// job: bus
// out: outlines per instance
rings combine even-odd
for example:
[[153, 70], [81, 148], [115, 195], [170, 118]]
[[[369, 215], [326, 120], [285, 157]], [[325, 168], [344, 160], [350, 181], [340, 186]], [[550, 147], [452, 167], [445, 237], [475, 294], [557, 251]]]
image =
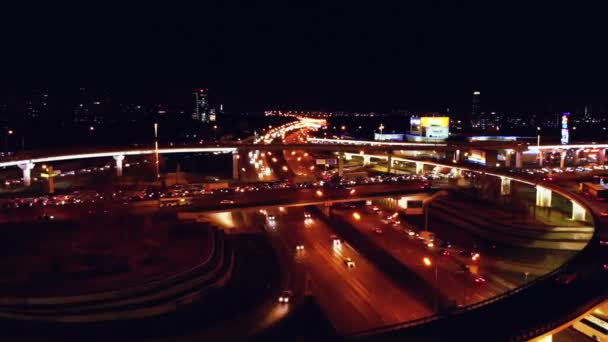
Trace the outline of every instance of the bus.
[[601, 318], [593, 314], [591, 314], [576, 322], [572, 326], [572, 328], [593, 339], [597, 341], [603, 341], [608, 342], [608, 322]]
[[162, 198], [161, 197], [159, 206], [162, 208], [163, 207], [173, 207], [184, 206], [188, 206], [192, 204], [192, 198], [190, 197], [171, 197], [169, 198]]
[[579, 184], [579, 189], [581, 193], [588, 194], [598, 200], [602, 201], [608, 199], [608, 188], [605, 187], [599, 184], [592, 183], [588, 182], [584, 182]]

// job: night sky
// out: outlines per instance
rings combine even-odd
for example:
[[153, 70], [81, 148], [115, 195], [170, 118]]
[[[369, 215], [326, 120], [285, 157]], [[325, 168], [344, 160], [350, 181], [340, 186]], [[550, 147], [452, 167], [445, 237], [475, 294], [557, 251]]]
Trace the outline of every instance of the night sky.
[[562, 110], [586, 104], [608, 105], [608, 29], [605, 22], [605, 9], [596, 2], [581, 1], [543, 6], [529, 2], [471, 2], [445, 5], [435, 1], [420, 1], [415, 5], [385, 5], [375, 1], [333, 4], [291, 1], [262, 5], [253, 2], [219, 1], [210, 5], [186, 6], [167, 1], [163, 7], [149, 4], [113, 7], [100, 2], [96, 5], [64, 6], [54, 2], [43, 6], [3, 9], [0, 37], [2, 43], [0, 87], [7, 91], [37, 87], [66, 87], [95, 86], [130, 90], [124, 93], [153, 100], [158, 98], [170, 101], [187, 89], [199, 86], [212, 88], [224, 102], [242, 110], [278, 107], [377, 110], [401, 109], [469, 110], [472, 90], [481, 90], [484, 110]]

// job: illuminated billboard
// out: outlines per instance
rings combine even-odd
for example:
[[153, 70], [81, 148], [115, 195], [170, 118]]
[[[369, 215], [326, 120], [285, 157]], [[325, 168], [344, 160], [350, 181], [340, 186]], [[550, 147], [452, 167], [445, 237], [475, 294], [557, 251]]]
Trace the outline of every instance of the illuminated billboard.
[[422, 134], [424, 137], [436, 139], [446, 139], [449, 135], [449, 117], [422, 117], [421, 120]]
[[421, 120], [421, 126], [426, 128], [431, 127], [449, 127], [449, 117], [422, 117]]
[[568, 124], [569, 112], [565, 112], [562, 116], [561, 123], [561, 143], [564, 144], [568, 144], [569, 142], [569, 135]]

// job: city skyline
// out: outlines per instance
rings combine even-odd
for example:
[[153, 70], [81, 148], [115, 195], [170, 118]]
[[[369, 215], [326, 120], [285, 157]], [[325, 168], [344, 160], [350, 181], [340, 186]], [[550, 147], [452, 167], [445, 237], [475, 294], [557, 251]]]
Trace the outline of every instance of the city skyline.
[[[372, 8], [357, 5], [317, 7], [311, 4], [292, 8], [278, 5], [208, 6], [204, 11], [210, 14], [205, 21], [192, 20], [198, 6], [187, 11], [124, 7], [121, 13], [89, 12], [73, 15], [50, 9], [55, 16], [41, 16], [34, 12], [26, 27], [18, 22], [18, 15], [4, 22], [5, 53], [0, 59], [4, 77], [0, 82], [0, 89], [7, 92], [16, 87], [122, 87], [140, 88], [151, 97], [174, 88], [190, 89], [205, 86], [224, 96], [221, 103], [232, 103], [237, 111], [262, 110], [277, 106], [355, 110], [428, 109], [437, 111], [452, 108], [458, 113], [470, 108], [470, 92], [477, 89], [484, 93], [484, 104], [493, 111], [570, 111], [587, 103], [605, 105], [608, 48], [600, 26], [601, 6], [585, 3], [566, 6], [531, 4], [521, 7], [514, 4], [497, 8], [488, 4], [433, 6], [422, 4]], [[115, 17], [110, 27], [105, 23], [109, 16]]]

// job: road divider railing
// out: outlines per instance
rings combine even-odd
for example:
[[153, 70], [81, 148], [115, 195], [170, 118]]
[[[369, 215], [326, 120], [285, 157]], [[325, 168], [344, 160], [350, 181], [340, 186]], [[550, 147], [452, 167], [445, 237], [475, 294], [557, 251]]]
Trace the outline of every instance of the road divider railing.
[[[405, 332], [414, 327], [422, 327], [428, 324], [434, 324], [476, 313], [483, 308], [486, 319], [497, 320], [497, 316], [487, 315], [488, 310], [498, 304], [511, 299], [523, 299], [519, 302], [526, 302], [522, 297], [528, 292], [533, 292], [537, 296], [546, 287], [555, 286], [556, 280], [559, 276], [573, 270], [581, 269], [592, 270], [597, 274], [604, 272], [601, 267], [595, 267], [598, 261], [594, 253], [599, 247], [598, 239], [599, 225], [598, 219], [584, 199], [578, 195], [562, 189], [552, 184], [541, 183], [537, 184], [522, 177], [521, 181], [534, 186], [541, 185], [575, 202], [582, 207], [591, 218], [591, 224], [594, 229], [593, 238], [587, 242], [582, 250], [559, 267], [516, 288], [512, 289], [493, 297], [448, 311], [414, 320], [388, 325], [343, 336], [347, 339], [364, 340], [374, 340], [386, 338], [395, 338], [399, 332]], [[513, 311], [505, 312], [511, 319], [503, 325], [504, 331], [495, 331], [495, 336], [501, 336], [511, 340], [524, 341], [539, 336], [576, 318], [581, 314], [591, 309], [605, 299], [606, 293], [595, 296], [595, 293], [589, 293], [590, 298], [569, 310], [565, 310], [561, 313], [559, 318], [552, 318], [548, 322], [539, 317], [537, 322], [518, 322], [520, 328], [513, 330], [509, 330], [518, 319], [517, 313]], [[452, 337], [458, 337], [458, 331], [452, 330], [450, 333]], [[522, 307], [523, 310], [528, 309], [531, 313], [537, 307]], [[477, 326], [483, 326], [483, 321], [476, 321]], [[519, 181], [518, 177], [509, 176], [514, 180]], [[547, 303], [557, 300], [557, 298], [551, 298]], [[465, 328], [460, 325], [461, 330]]]
[[0, 302], [0, 318], [20, 320], [59, 322], [94, 322], [112, 320], [132, 319], [159, 315], [173, 312], [179, 307], [200, 300], [204, 294], [214, 289], [223, 287], [230, 278], [234, 267], [234, 254], [232, 248], [226, 240], [223, 231], [212, 229], [214, 242], [207, 258], [196, 266], [165, 279], [122, 290], [117, 290], [86, 295], [40, 298], [3, 298]]

